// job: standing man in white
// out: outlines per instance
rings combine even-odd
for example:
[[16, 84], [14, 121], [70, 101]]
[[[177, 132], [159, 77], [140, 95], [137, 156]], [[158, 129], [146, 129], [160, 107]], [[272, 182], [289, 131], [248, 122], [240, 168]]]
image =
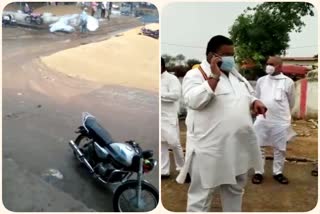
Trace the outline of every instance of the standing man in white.
[[[267, 62], [266, 71], [267, 75], [262, 77], [257, 81], [256, 90], [256, 96], [267, 106], [268, 110], [265, 118], [259, 116], [255, 122], [254, 125], [255, 130], [258, 137], [258, 141], [261, 147], [263, 162], [265, 161], [264, 152], [264, 147], [269, 146], [273, 147], [274, 156], [273, 167], [273, 175], [275, 180], [282, 184], [288, 184], [289, 181], [283, 174], [287, 142], [295, 135], [291, 128], [291, 111], [294, 106], [295, 98], [295, 88], [293, 80], [281, 73], [282, 65], [282, 61], [280, 57], [270, 57]], [[261, 184], [263, 180], [264, 169], [261, 170], [256, 170], [255, 174], [252, 179], [253, 184]]]
[[185, 164], [177, 178], [177, 182], [182, 183], [185, 181], [188, 171], [191, 176], [191, 182], [188, 193], [187, 212], [209, 212], [212, 201], [212, 193], [217, 188], [219, 189], [222, 203], [223, 212], [241, 212], [242, 199], [247, 178], [247, 173], [250, 168], [262, 168], [260, 149], [254, 132], [252, 119], [250, 110], [252, 109], [256, 114], [265, 114], [267, 109], [261, 102], [250, 94], [254, 92], [247, 80], [239, 74], [235, 67], [233, 42], [228, 38], [219, 35], [212, 37], [207, 46], [206, 54], [207, 58], [203, 60], [200, 66], [187, 72], [182, 85], [183, 90], [183, 94], [188, 110], [186, 121], [187, 129], [187, 147]]
[[179, 99], [181, 96], [181, 86], [179, 81], [177, 77], [171, 74], [166, 71], [165, 62], [163, 58], [161, 58], [161, 143], [161, 174], [162, 178], [168, 178], [170, 175], [170, 167], [169, 148], [172, 149], [175, 161], [176, 167], [178, 171], [183, 167], [184, 161], [183, 151], [180, 142], [180, 136], [178, 116], [179, 104]]

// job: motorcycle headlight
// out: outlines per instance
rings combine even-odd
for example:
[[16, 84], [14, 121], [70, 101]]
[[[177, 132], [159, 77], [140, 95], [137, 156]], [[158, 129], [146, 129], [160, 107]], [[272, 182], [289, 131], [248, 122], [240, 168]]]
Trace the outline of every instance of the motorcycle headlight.
[[146, 173], [150, 172], [157, 164], [157, 161], [153, 159], [144, 159], [143, 164], [143, 172]]

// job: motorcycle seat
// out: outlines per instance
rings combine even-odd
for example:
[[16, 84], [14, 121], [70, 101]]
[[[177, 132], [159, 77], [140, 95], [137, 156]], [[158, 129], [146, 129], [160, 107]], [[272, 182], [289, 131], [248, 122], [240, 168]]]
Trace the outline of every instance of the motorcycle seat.
[[106, 129], [105, 129], [97, 122], [95, 118], [91, 117], [87, 118], [84, 125], [88, 130], [93, 139], [99, 143], [101, 143], [101, 145], [112, 144], [114, 141], [111, 136]]

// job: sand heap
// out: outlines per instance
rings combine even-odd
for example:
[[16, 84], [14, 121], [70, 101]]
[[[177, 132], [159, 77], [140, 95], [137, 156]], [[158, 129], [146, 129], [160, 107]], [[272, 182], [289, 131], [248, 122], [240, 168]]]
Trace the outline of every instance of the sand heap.
[[93, 43], [62, 51], [46, 57], [42, 57], [41, 60], [50, 68], [63, 73], [80, 78], [103, 83], [143, 89], [157, 92], [159, 83], [159, 41], [152, 38], [138, 34], [141, 28], [139, 27], [112, 38], [103, 42]]

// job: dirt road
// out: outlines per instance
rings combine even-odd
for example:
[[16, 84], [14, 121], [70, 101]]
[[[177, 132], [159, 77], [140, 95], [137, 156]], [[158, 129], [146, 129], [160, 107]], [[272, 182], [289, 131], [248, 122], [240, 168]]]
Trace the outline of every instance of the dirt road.
[[[311, 122], [301, 120], [293, 122], [293, 127], [299, 135], [294, 141], [288, 145], [287, 158], [293, 161], [286, 162], [284, 174], [290, 179], [290, 185], [282, 185], [276, 182], [272, 177], [272, 160], [267, 160], [266, 165], [266, 175], [263, 184], [259, 185], [252, 184], [250, 179], [252, 174], [250, 174], [243, 201], [243, 212], [304, 212], [312, 210], [317, 205], [318, 191], [318, 177], [311, 176], [311, 172], [315, 167], [313, 160], [317, 160], [318, 156], [318, 130]], [[178, 212], [184, 212], [186, 208], [187, 198], [188, 184], [178, 184], [175, 180], [178, 174], [175, 170], [173, 158], [171, 155], [171, 177], [168, 179], [162, 179], [161, 183], [162, 201], [165, 208], [171, 211]], [[213, 204], [211, 211], [221, 212], [221, 205], [219, 195], [215, 193]], [[184, 121], [180, 121], [181, 139], [183, 147], [185, 147], [185, 135], [186, 129]], [[267, 150], [267, 157], [272, 158], [271, 148]]]
[[[99, 31], [83, 36], [76, 34], [50, 34], [46, 31], [17, 28], [9, 28], [3, 29], [3, 151], [3, 166], [7, 174], [3, 178], [3, 197], [4, 205], [12, 211], [84, 211], [91, 209], [98, 211], [112, 211], [112, 191], [116, 186], [105, 187], [93, 181], [79, 165], [75, 162], [67, 142], [76, 137], [74, 130], [81, 124], [81, 113], [87, 111], [95, 115], [103, 126], [108, 129], [114, 138], [119, 141], [134, 139], [145, 149], [151, 149], [155, 151], [155, 156], [158, 157], [158, 121], [158, 94], [153, 92], [110, 85], [105, 85], [76, 78], [49, 70], [40, 63], [39, 57], [84, 44], [103, 40], [123, 30], [139, 26], [140, 24], [137, 20], [129, 18], [119, 18], [102, 25]], [[77, 202], [75, 207], [69, 207], [62, 203], [57, 203], [55, 208], [39, 197], [31, 202], [26, 192], [49, 195], [55, 189]], [[30, 187], [16, 189], [12, 179], [18, 176], [19, 171], [10, 170], [12, 165], [18, 170], [23, 169], [25, 174], [45, 182], [52, 187], [48, 192], [43, 191], [41, 182], [34, 182], [31, 186], [29, 182], [20, 179], [19, 183], [24, 182]], [[151, 173], [145, 177], [158, 188], [158, 167]], [[29, 203], [37, 203], [36, 207]]]

